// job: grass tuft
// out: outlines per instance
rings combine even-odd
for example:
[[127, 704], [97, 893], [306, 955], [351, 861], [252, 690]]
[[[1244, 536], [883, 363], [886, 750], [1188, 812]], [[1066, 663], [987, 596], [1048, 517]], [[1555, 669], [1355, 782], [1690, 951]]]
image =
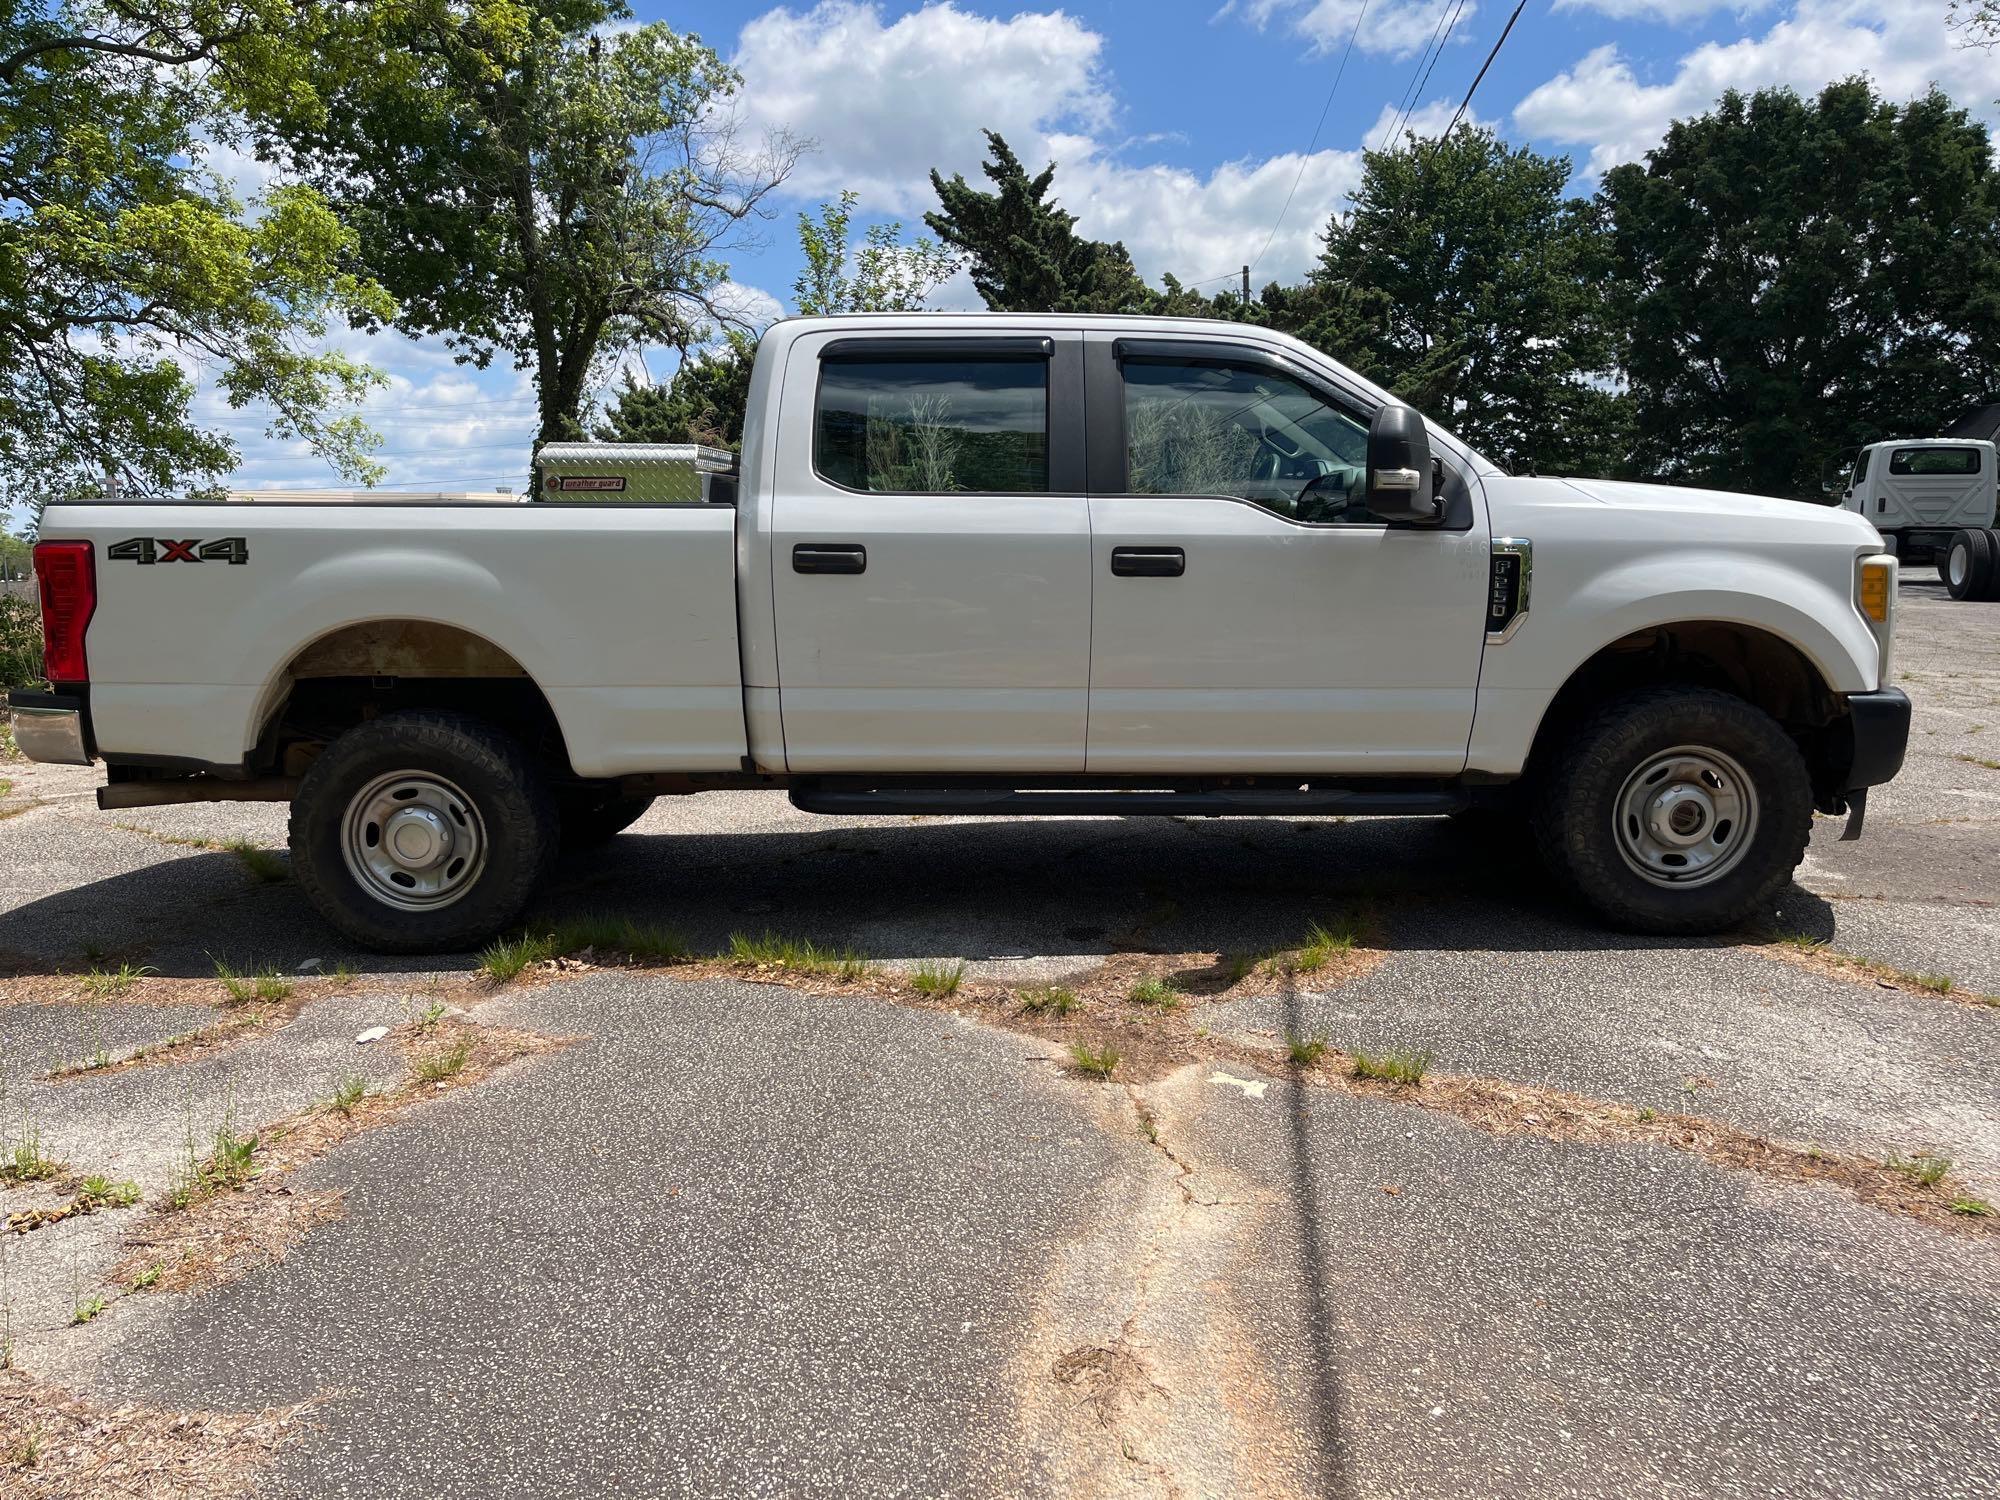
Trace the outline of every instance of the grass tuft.
[[426, 1053], [417, 1059], [414, 1068], [415, 1077], [422, 1083], [437, 1083], [455, 1076], [463, 1070], [470, 1058], [473, 1048], [472, 1037], [462, 1036], [451, 1043]]
[[95, 999], [111, 998], [127, 992], [143, 977], [158, 971], [151, 966], [134, 966], [126, 962], [113, 971], [94, 967], [80, 979], [80, 983], [86, 994]]
[[1286, 1041], [1289, 1059], [1296, 1067], [1311, 1067], [1318, 1063], [1329, 1049], [1330, 1041], [1322, 1033], [1307, 1037], [1288, 1035]]
[[138, 1273], [130, 1284], [133, 1291], [142, 1290], [150, 1287], [158, 1282], [163, 1272], [163, 1263], [154, 1262]]
[[24, 1118], [21, 1136], [14, 1143], [4, 1159], [0, 1159], [0, 1177], [15, 1182], [28, 1182], [48, 1180], [62, 1174], [63, 1164], [43, 1150], [39, 1128], [30, 1120]]
[[1019, 991], [1023, 1012], [1034, 1015], [1068, 1016], [1080, 1003], [1077, 995], [1068, 988], [1051, 985]]
[[1331, 929], [1316, 920], [1308, 929], [1305, 942], [1294, 957], [1291, 966], [1297, 973], [1311, 973], [1320, 970], [1337, 957], [1353, 952], [1359, 941], [1359, 935], [1350, 923]]
[[1996, 1208], [1985, 1200], [1969, 1196], [1959, 1196], [1954, 1198], [1950, 1206], [1952, 1213], [1970, 1217], [1989, 1218], [1996, 1215]]
[[79, 1186], [78, 1197], [87, 1201], [92, 1207], [123, 1208], [137, 1204], [141, 1195], [138, 1186], [129, 1180], [113, 1181], [101, 1175], [94, 1174], [83, 1179]]
[[684, 961], [691, 956], [690, 946], [682, 935], [674, 930], [619, 916], [594, 914], [562, 921], [550, 935], [549, 940], [554, 954], [570, 954], [588, 949], [609, 953], [621, 953], [652, 962], [667, 963]]
[[1131, 1003], [1167, 1010], [1178, 1008], [1184, 1001], [1169, 980], [1156, 977], [1148, 977], [1140, 980], [1131, 987], [1127, 997]]
[[1417, 1085], [1425, 1075], [1433, 1054], [1429, 1049], [1413, 1051], [1399, 1050], [1373, 1054], [1356, 1048], [1351, 1054], [1353, 1077], [1380, 1080], [1403, 1086]]
[[1107, 1081], [1112, 1077], [1123, 1055], [1114, 1047], [1108, 1044], [1094, 1048], [1085, 1042], [1072, 1043], [1069, 1049], [1071, 1070], [1081, 1075]]
[[350, 1115], [366, 1095], [368, 1088], [367, 1077], [358, 1073], [349, 1073], [336, 1080], [333, 1091], [328, 1102], [330, 1108], [344, 1116]]
[[482, 976], [496, 984], [510, 981], [532, 966], [556, 956], [553, 940], [546, 935], [497, 940], [481, 953], [477, 967]]
[[231, 1120], [226, 1119], [213, 1135], [213, 1150], [208, 1165], [207, 1177], [216, 1185], [232, 1187], [252, 1177], [254, 1155], [259, 1145], [259, 1138], [255, 1133], [238, 1135]]
[[1951, 1159], [1925, 1152], [1909, 1159], [1894, 1154], [1884, 1163], [1887, 1167], [1905, 1175], [1919, 1188], [1933, 1187], [1944, 1178], [1953, 1164]]
[[232, 1003], [245, 1003], [250, 1001], [279, 1002], [290, 996], [294, 988], [294, 982], [271, 967], [251, 973], [240, 972], [219, 959], [215, 966], [217, 977]]
[[255, 879], [263, 883], [278, 883], [288, 878], [290, 871], [288, 858], [279, 852], [262, 848], [246, 840], [239, 839], [230, 841], [222, 846], [234, 856]]
[[86, 1324], [104, 1311], [107, 1305], [105, 1299], [100, 1296], [93, 1296], [82, 1300], [75, 1304], [70, 1322], [71, 1327]]
[[941, 961], [925, 960], [917, 965], [910, 982], [918, 992], [936, 998], [946, 998], [958, 992], [965, 976], [966, 966], [962, 960], [948, 964]]
[[767, 930], [756, 938], [740, 932], [730, 936], [728, 955], [735, 962], [768, 968], [776, 968], [847, 981], [859, 979], [869, 971], [869, 960], [851, 948], [836, 949], [824, 948], [810, 941], [781, 936]]

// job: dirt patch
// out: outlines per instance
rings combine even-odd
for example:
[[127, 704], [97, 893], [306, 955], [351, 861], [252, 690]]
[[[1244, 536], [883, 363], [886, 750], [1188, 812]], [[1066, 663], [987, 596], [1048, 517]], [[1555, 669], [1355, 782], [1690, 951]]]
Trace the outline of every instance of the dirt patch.
[[133, 1405], [102, 1407], [17, 1370], [0, 1371], [0, 1491], [29, 1500], [78, 1500], [109, 1495], [175, 1497], [179, 1500], [224, 1500], [249, 1494], [256, 1480], [281, 1449], [308, 1431], [314, 1400], [252, 1413], [178, 1412]]
[[[218, 1286], [283, 1258], [312, 1228], [341, 1214], [343, 1192], [299, 1192], [290, 1180], [293, 1173], [355, 1135], [391, 1121], [421, 1103], [483, 1080], [523, 1058], [570, 1045], [573, 1040], [518, 1029], [470, 1025], [448, 1020], [426, 1027], [398, 1027], [394, 1041], [412, 1061], [413, 1075], [393, 1091], [359, 1096], [343, 1109], [327, 1103], [263, 1127], [239, 1175], [212, 1157], [194, 1168], [185, 1204], [162, 1200], [125, 1239], [126, 1253], [107, 1279], [127, 1290], [199, 1291]], [[441, 1076], [423, 1077], [425, 1061], [453, 1058], [453, 1070]]]

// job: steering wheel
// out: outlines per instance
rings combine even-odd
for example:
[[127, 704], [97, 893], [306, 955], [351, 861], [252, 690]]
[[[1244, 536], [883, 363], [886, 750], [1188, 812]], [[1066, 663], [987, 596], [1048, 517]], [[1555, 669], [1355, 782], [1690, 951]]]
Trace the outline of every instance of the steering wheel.
[[1315, 475], [1297, 492], [1293, 507], [1294, 519], [1302, 521], [1326, 521], [1342, 518], [1351, 506], [1356, 473], [1349, 469], [1339, 469]]

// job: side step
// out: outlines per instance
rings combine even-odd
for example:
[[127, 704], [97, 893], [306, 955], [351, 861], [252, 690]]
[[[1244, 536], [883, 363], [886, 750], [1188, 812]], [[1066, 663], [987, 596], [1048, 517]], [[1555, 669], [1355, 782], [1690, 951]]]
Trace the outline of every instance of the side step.
[[791, 790], [791, 804], [806, 812], [854, 816], [870, 814], [1092, 816], [1442, 815], [1465, 809], [1471, 801], [1461, 789], [1375, 791], [1351, 788], [1172, 790], [1027, 790], [996, 788], [893, 787], [861, 788], [806, 786]]

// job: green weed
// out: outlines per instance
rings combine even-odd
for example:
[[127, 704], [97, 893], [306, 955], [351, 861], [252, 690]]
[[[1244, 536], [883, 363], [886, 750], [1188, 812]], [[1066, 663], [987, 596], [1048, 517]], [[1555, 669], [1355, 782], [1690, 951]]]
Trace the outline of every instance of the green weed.
[[1294, 957], [1291, 966], [1297, 973], [1313, 973], [1323, 968], [1335, 958], [1352, 952], [1359, 943], [1359, 935], [1350, 924], [1332, 930], [1316, 920], [1308, 929], [1305, 942]]
[[1381, 1080], [1404, 1086], [1416, 1085], [1424, 1077], [1433, 1055], [1429, 1049], [1415, 1051], [1393, 1050], [1381, 1053], [1371, 1053], [1355, 1048], [1351, 1054], [1353, 1075], [1358, 1078]]
[[473, 1042], [471, 1036], [461, 1036], [451, 1043], [431, 1051], [418, 1058], [414, 1066], [414, 1073], [419, 1082], [437, 1083], [455, 1076], [462, 1071], [471, 1057]]
[[70, 1322], [71, 1327], [86, 1324], [104, 1311], [107, 1304], [102, 1296], [92, 1296], [75, 1304]]
[[755, 938], [739, 932], [729, 938], [729, 957], [739, 963], [768, 968], [776, 968], [847, 981], [864, 977], [870, 965], [863, 956], [850, 948], [836, 950], [822, 947], [810, 941], [780, 936], [768, 930]]
[[1093, 1047], [1086, 1043], [1076, 1042], [1069, 1047], [1070, 1068], [1076, 1073], [1101, 1080], [1107, 1080], [1112, 1077], [1123, 1055], [1114, 1046]]
[[1885, 1163], [1889, 1168], [1905, 1175], [1918, 1187], [1927, 1188], [1934, 1186], [1946, 1176], [1953, 1164], [1950, 1159], [1925, 1152], [1909, 1159], [1893, 1154]]
[[136, 1184], [127, 1180], [113, 1181], [101, 1175], [93, 1175], [83, 1178], [77, 1195], [95, 1207], [122, 1208], [131, 1206], [140, 1200], [140, 1191]]
[[1146, 977], [1135, 983], [1128, 992], [1128, 1000], [1132, 1003], [1164, 1010], [1175, 1009], [1183, 1003], [1183, 999], [1169, 980], [1156, 977]]
[[216, 974], [230, 1000], [236, 1004], [252, 1001], [277, 1002], [288, 998], [294, 990], [294, 982], [270, 967], [251, 973], [241, 972], [219, 959], [215, 964]]
[[1071, 1013], [1080, 1003], [1077, 995], [1067, 988], [1052, 985], [1022, 990], [1020, 995], [1023, 1011], [1029, 1014], [1062, 1017]]
[[86, 994], [95, 999], [111, 998], [122, 994], [131, 988], [143, 977], [158, 971], [151, 966], [134, 966], [126, 962], [113, 971], [94, 967], [78, 981]]
[[1289, 1060], [1297, 1067], [1310, 1067], [1318, 1063], [1329, 1049], [1329, 1039], [1323, 1035], [1315, 1034], [1309, 1037], [1288, 1036], [1286, 1040]]
[[290, 873], [288, 858], [281, 853], [259, 847], [246, 840], [239, 839], [229, 841], [223, 847], [236, 858], [253, 877], [263, 883], [276, 883], [284, 881]]
[[481, 953], [477, 966], [478, 972], [491, 982], [498, 984], [509, 982], [531, 967], [556, 956], [554, 942], [547, 934], [496, 941]]
[[941, 961], [925, 960], [917, 965], [910, 982], [918, 992], [936, 998], [945, 998], [957, 993], [965, 977], [966, 965], [961, 961], [948, 964]]
[[330, 1108], [344, 1116], [351, 1115], [368, 1091], [367, 1079], [359, 1073], [349, 1073], [339, 1078], [335, 1083], [333, 1092], [328, 1102]]
[[156, 1262], [146, 1267], [135, 1276], [131, 1285], [133, 1290], [141, 1290], [151, 1287], [159, 1281], [163, 1271], [163, 1264]]
[[1985, 1200], [1968, 1196], [1960, 1196], [1954, 1198], [1950, 1206], [1953, 1213], [1970, 1217], [1987, 1218], [1996, 1216], [1996, 1210], [1993, 1205]]

